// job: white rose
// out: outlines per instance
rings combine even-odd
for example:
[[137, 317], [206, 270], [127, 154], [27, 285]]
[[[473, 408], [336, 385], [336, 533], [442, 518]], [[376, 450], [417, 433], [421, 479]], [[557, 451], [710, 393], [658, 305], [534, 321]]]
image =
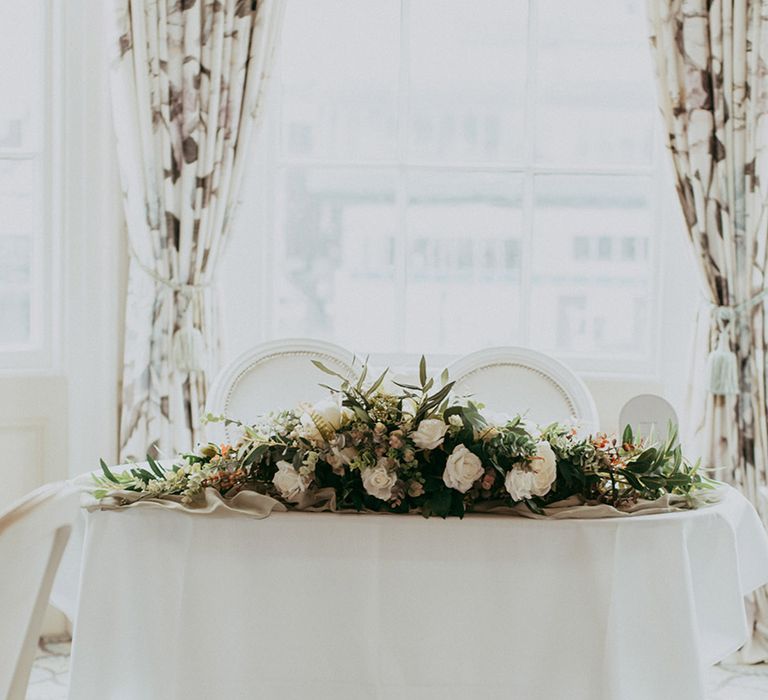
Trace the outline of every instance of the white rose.
[[393, 488], [397, 481], [397, 476], [395, 472], [388, 469], [380, 459], [376, 466], [363, 470], [361, 475], [364, 489], [370, 495], [383, 501], [388, 501], [391, 497]]
[[532, 472], [516, 468], [512, 468], [507, 474], [505, 478], [505, 487], [513, 500], [519, 501], [533, 497], [534, 477]]
[[341, 397], [333, 397], [319, 401], [311, 406], [308, 410], [303, 413], [300, 420], [302, 427], [301, 433], [303, 437], [318, 442], [324, 440], [319, 428], [317, 421], [324, 427], [328, 426], [334, 431], [338, 430], [349, 422], [353, 415], [349, 408], [341, 406]]
[[484, 470], [479, 458], [461, 443], [454, 448], [452, 454], [448, 457], [443, 475], [445, 485], [465, 494], [483, 474]]
[[549, 492], [557, 477], [556, 458], [551, 446], [547, 441], [540, 441], [537, 445], [537, 450], [536, 455], [531, 461], [531, 471], [534, 476], [534, 484], [533, 495], [538, 496], [544, 496]]
[[314, 404], [312, 408], [313, 412], [317, 414], [336, 431], [345, 425], [351, 420], [352, 414], [350, 409], [342, 406], [340, 395], [322, 400]]
[[282, 460], [277, 462], [278, 469], [273, 478], [273, 483], [283, 498], [288, 499], [294, 499], [301, 493], [306, 490], [306, 482], [289, 462]]
[[436, 448], [443, 442], [448, 426], [444, 421], [439, 419], [424, 419], [419, 424], [417, 430], [411, 434], [411, 439], [418, 448], [431, 450]]
[[314, 443], [318, 443], [323, 442], [323, 438], [316, 425], [311, 415], [307, 411], [301, 415], [299, 432], [300, 436], [313, 442]]
[[537, 445], [536, 455], [531, 459], [529, 470], [514, 468], [507, 473], [505, 480], [505, 486], [513, 500], [521, 500], [530, 498], [534, 496], [545, 496], [550, 490], [556, 479], [557, 473], [555, 455], [549, 443], [541, 440]]

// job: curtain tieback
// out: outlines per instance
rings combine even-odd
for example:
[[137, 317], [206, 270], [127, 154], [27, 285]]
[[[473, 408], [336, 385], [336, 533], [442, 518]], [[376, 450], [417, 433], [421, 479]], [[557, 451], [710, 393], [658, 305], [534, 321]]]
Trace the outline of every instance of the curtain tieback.
[[159, 274], [140, 259], [129, 239], [129, 252], [139, 268], [156, 282], [186, 297], [187, 301], [179, 327], [173, 332], [171, 354], [174, 365], [180, 372], [187, 373], [203, 371], [206, 357], [205, 342], [202, 332], [194, 325], [193, 306], [193, 297], [211, 285], [209, 281], [191, 284], [187, 283], [180, 283]]
[[708, 391], [717, 396], [730, 396], [739, 394], [738, 358], [731, 347], [729, 327], [739, 316], [747, 313], [755, 306], [768, 296], [768, 289], [764, 289], [746, 301], [735, 305], [716, 305], [708, 302], [712, 309], [717, 327], [717, 340], [715, 346], [708, 356], [707, 366], [708, 376]]

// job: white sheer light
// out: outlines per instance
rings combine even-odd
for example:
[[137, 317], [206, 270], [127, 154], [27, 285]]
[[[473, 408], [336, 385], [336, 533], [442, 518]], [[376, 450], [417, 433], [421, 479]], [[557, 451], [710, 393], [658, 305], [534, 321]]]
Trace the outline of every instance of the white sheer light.
[[0, 5], [0, 146], [0, 353], [28, 350], [38, 344], [40, 339], [41, 253], [41, 237], [44, 223], [43, 208], [45, 197], [42, 175], [42, 155], [44, 147], [44, 99], [45, 89], [44, 58], [45, 16], [40, 2], [31, 0], [27, 2], [5, 2]]
[[[231, 311], [244, 311], [234, 298], [258, 295], [262, 302], [246, 345], [273, 336], [319, 336], [360, 351], [396, 355], [424, 352], [455, 356], [488, 345], [523, 344], [574, 359], [581, 368], [646, 371], [651, 363], [657, 271], [654, 231], [658, 228], [659, 157], [654, 130], [656, 107], [642, 1], [619, 0], [610, 6], [591, 0], [593, 21], [584, 23], [585, 3], [568, 7], [554, 0], [485, 0], [479, 4], [455, 0], [334, 0], [322, 3], [292, 0], [286, 19], [281, 59], [266, 138], [258, 145], [265, 170], [252, 174], [252, 197], [245, 203], [230, 251], [224, 294]], [[257, 259], [264, 266], [261, 282], [237, 280]]]

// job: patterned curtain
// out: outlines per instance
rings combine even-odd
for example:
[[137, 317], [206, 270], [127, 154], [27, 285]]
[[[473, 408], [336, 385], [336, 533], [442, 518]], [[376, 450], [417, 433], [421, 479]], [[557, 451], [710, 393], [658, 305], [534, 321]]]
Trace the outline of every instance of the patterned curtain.
[[113, 117], [128, 234], [130, 262], [126, 308], [120, 439], [121, 459], [142, 458], [147, 454], [168, 455], [192, 448], [200, 436], [199, 420], [203, 411], [210, 374], [217, 368], [218, 336], [212, 287], [217, 260], [226, 242], [246, 161], [250, 137], [264, 98], [264, 90], [282, 20], [284, 0], [114, 0], [117, 20], [112, 69]]
[[[768, 403], [766, 367], [768, 340], [765, 299], [760, 296], [766, 286], [768, 230], [766, 195], [768, 191], [768, 0], [648, 0], [652, 47], [656, 64], [661, 108], [685, 222], [703, 280], [706, 298], [699, 313], [697, 355], [692, 361], [691, 398], [692, 438], [705, 466], [719, 468], [713, 475], [737, 486], [766, 517], [765, 506], [760, 490], [768, 484]], [[741, 661], [754, 662], [768, 659], [768, 598], [763, 589], [752, 598], [754, 632], [752, 641], [741, 651]], [[703, 358], [722, 360], [723, 352], [733, 358], [733, 387], [716, 389]]]

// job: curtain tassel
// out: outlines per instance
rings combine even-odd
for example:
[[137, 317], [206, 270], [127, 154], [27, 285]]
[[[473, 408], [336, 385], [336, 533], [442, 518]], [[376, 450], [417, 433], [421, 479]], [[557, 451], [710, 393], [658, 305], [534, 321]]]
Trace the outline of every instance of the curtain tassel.
[[727, 325], [732, 319], [734, 315], [731, 309], [721, 307], [717, 320], [719, 336], [715, 348], [710, 352], [707, 363], [708, 375], [708, 391], [716, 396], [733, 396], [739, 393], [738, 361], [736, 355], [731, 348]]
[[204, 371], [205, 341], [200, 330], [194, 326], [192, 315], [192, 305], [191, 300], [184, 316], [184, 324], [174, 332], [172, 339], [172, 356], [175, 367], [181, 372], [186, 373]]

